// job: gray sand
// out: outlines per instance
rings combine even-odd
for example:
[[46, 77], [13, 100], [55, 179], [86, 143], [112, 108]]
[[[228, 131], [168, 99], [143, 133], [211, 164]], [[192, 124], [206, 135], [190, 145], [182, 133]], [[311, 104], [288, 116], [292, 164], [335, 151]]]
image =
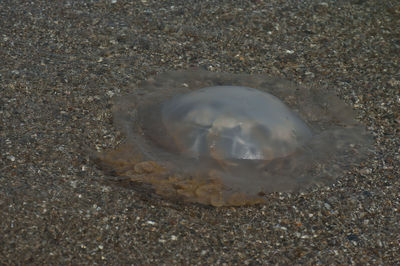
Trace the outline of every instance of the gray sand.
[[[0, 264], [206, 264], [382, 264], [391, 265], [400, 263], [400, 180], [400, 106], [400, 5], [398, 1], [268, 1], [110, 1], [0, 1]], [[332, 186], [316, 186], [301, 194], [275, 193], [267, 196], [268, 204], [236, 208], [217, 208], [166, 200], [130, 184], [117, 186], [89, 160], [90, 151], [116, 147], [124, 138], [113, 126], [111, 114], [112, 97], [129, 93], [134, 84], [163, 71], [201, 67], [209, 70], [237, 73], [264, 73], [287, 79], [304, 86], [317, 86], [336, 93], [357, 112], [359, 120], [367, 126], [375, 141], [375, 152], [357, 167], [345, 173]]]

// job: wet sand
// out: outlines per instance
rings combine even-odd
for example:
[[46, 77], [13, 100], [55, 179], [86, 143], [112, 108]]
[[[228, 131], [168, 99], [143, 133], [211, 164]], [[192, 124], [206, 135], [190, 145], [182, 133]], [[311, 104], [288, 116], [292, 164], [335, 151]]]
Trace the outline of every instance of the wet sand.
[[[87, 2], [53, 1], [1, 1], [0, 9], [0, 264], [7, 264], [238, 264], [380, 264], [393, 265], [399, 263], [400, 177], [399, 131], [400, 123], [400, 28], [400, 5], [389, 1], [218, 1], [110, 1]], [[334, 92], [357, 112], [359, 121], [365, 125], [375, 141], [375, 150], [368, 159], [344, 174], [332, 186], [316, 186], [303, 193], [275, 193], [266, 195], [267, 204], [248, 207], [230, 207], [218, 208], [168, 200], [128, 183], [117, 186], [89, 160], [90, 151], [100, 151], [117, 146], [125, 138], [112, 124], [112, 97], [129, 93], [137, 83], [160, 72], [198, 67], [213, 71], [240, 73], [263, 73], [280, 77], [305, 86], [316, 86]]]

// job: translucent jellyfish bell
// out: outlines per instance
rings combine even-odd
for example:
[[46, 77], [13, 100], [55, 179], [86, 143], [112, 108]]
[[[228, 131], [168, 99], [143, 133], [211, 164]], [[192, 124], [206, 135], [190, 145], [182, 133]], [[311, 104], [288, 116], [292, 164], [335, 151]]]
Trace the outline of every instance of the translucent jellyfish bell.
[[161, 113], [162, 121], [168, 135], [173, 136], [176, 148], [187, 156], [198, 158], [205, 157], [224, 160], [231, 159], [269, 160], [286, 156], [305, 144], [312, 136], [311, 129], [293, 112], [282, 102], [272, 95], [252, 88], [235, 86], [217, 86], [202, 89], [180, 96], [168, 101], [163, 105]]
[[358, 163], [364, 158], [371, 146], [371, 139], [355, 120], [353, 111], [334, 95], [316, 88], [299, 88], [286, 81], [261, 75], [240, 75], [193, 70], [165, 73], [143, 83], [130, 94], [116, 100], [114, 107], [114, 118], [116, 126], [127, 136], [126, 141], [115, 150], [96, 155], [96, 161], [101, 167], [126, 180], [150, 185], [160, 195], [217, 206], [253, 204], [263, 202], [265, 193], [280, 191], [297, 191], [313, 184], [330, 184], [348, 168]]

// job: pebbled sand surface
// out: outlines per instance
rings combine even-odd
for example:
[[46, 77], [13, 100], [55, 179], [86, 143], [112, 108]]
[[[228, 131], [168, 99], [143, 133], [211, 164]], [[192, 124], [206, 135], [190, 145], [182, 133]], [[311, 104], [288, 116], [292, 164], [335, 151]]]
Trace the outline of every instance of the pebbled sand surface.
[[[0, 3], [0, 264], [246, 264], [349, 264], [392, 265], [400, 263], [400, 130], [400, 4], [396, 1], [286, 1], [282, 0], [264, 1], [121, 1], [6, 1]], [[89, 158], [89, 151], [116, 147], [124, 138], [112, 125], [111, 109], [112, 97], [129, 93], [138, 82], [164, 71], [200, 67], [210, 70], [237, 73], [265, 73], [281, 77], [306, 86], [317, 86], [334, 92], [357, 111], [359, 120], [367, 126], [375, 141], [375, 152], [359, 166], [344, 174], [333, 186], [315, 187], [302, 194], [275, 193], [267, 196], [269, 203], [259, 206], [232, 208], [219, 208], [169, 201], [131, 186], [125, 187], [110, 185], [109, 178], [96, 168]]]

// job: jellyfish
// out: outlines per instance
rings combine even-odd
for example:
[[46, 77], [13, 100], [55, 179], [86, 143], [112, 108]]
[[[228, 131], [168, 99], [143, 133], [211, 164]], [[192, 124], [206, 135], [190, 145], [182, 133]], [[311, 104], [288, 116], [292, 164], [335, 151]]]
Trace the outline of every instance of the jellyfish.
[[136, 187], [145, 186], [163, 197], [216, 206], [235, 206], [256, 204], [265, 202], [265, 194], [275, 192], [298, 192], [316, 184], [327, 185], [332, 183], [349, 168], [358, 165], [368, 154], [372, 145], [372, 139], [365, 129], [355, 118], [355, 112], [334, 94], [318, 88], [297, 86], [288, 81], [264, 75], [218, 73], [198, 70], [191, 70], [167, 72], [143, 82], [128, 95], [116, 99], [113, 108], [114, 125], [127, 137], [116, 149], [95, 154], [95, 162], [108, 173], [133, 183]]

